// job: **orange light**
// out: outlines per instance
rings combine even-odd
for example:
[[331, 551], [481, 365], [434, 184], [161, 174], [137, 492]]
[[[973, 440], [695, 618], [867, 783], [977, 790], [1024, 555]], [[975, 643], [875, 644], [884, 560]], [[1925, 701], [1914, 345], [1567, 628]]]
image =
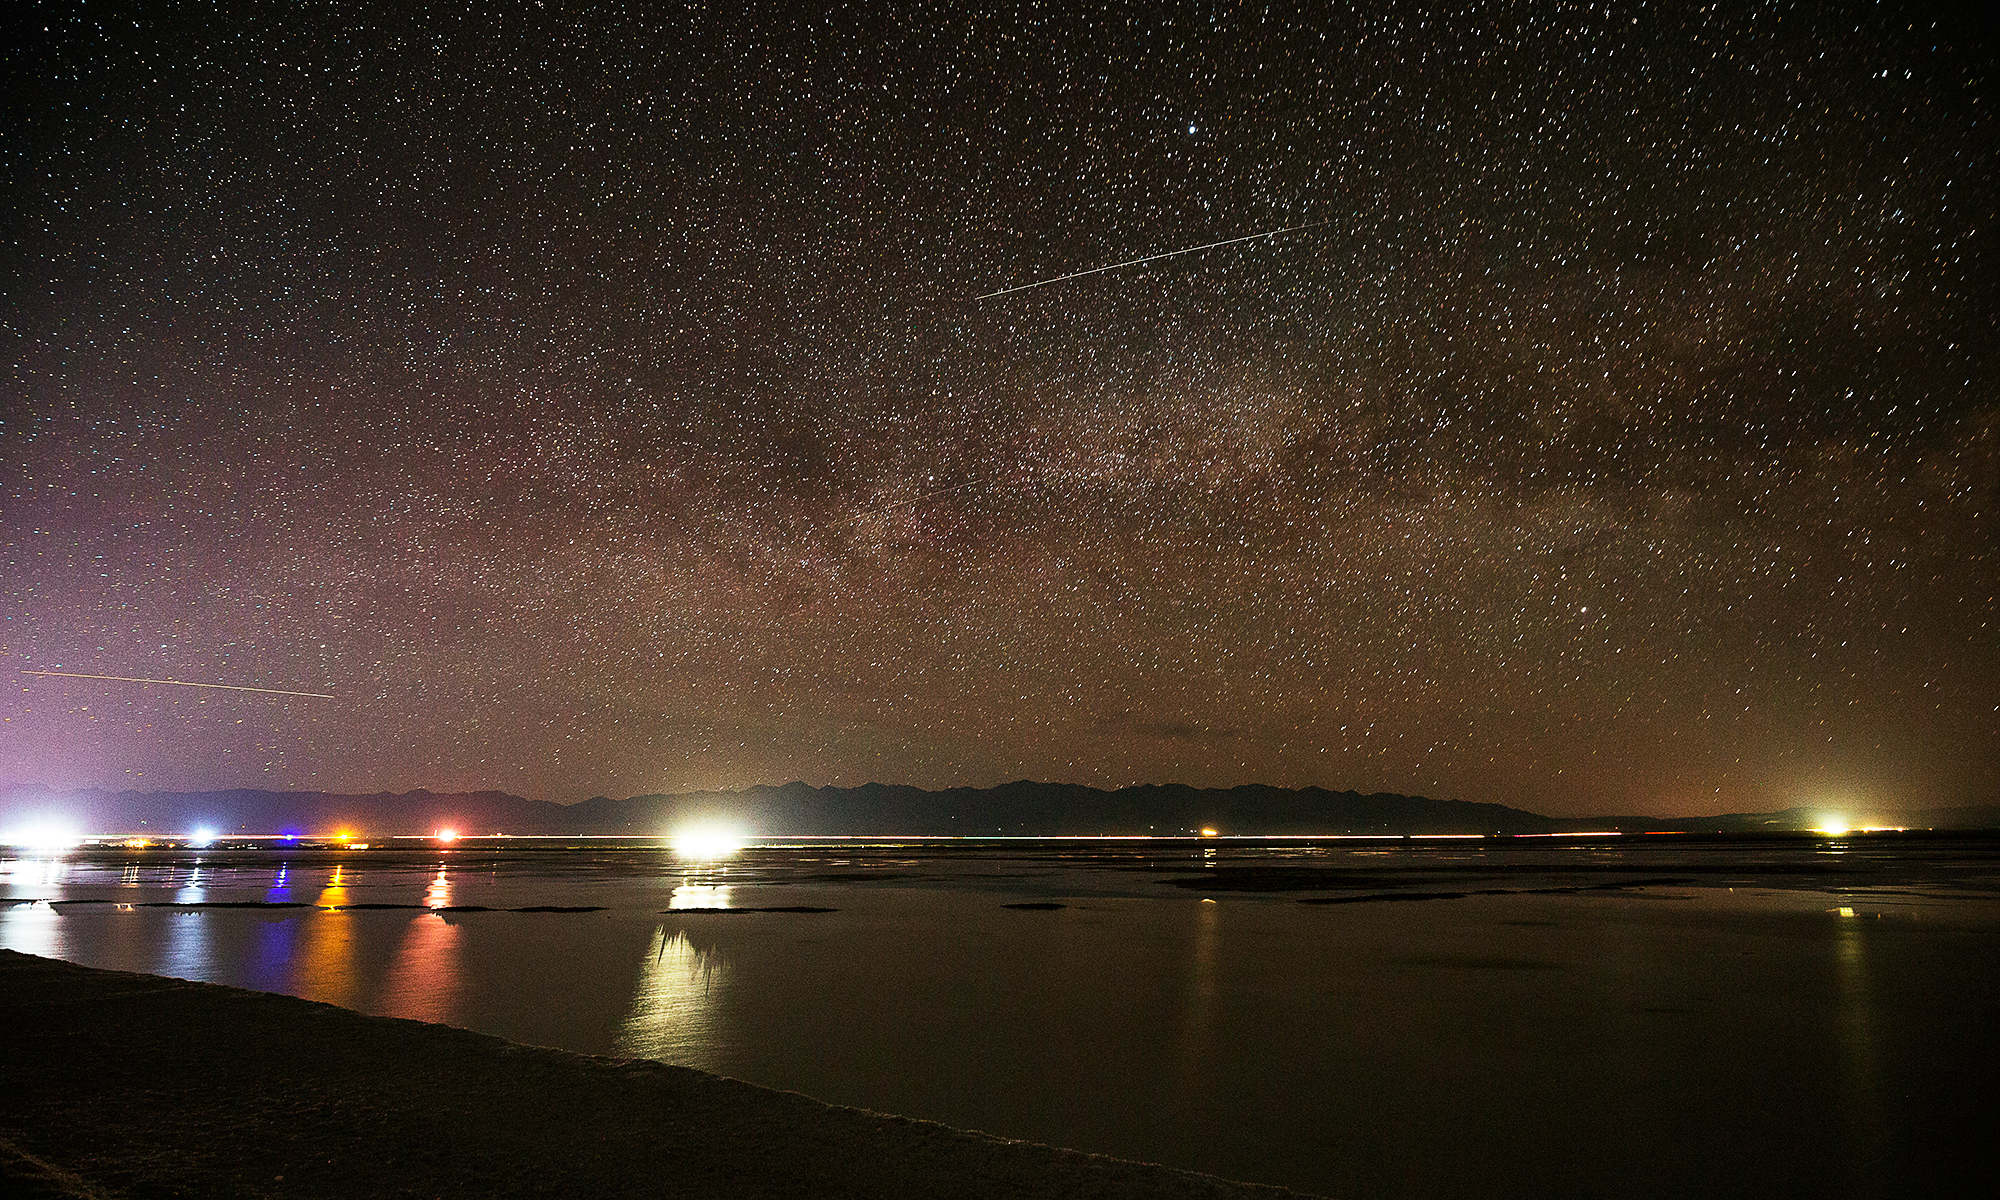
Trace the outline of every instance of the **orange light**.
[[1203, 827], [1200, 832], [1200, 836], [1210, 838], [1219, 836], [1218, 830], [1212, 827]]
[[456, 829], [447, 827], [438, 830], [436, 838], [439, 842], [448, 844], [457, 840], [460, 835]]

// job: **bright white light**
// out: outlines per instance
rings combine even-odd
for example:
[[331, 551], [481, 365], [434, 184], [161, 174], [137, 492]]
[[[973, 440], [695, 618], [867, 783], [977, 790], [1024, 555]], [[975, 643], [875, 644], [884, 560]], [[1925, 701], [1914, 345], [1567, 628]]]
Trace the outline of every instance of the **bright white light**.
[[436, 840], [441, 843], [448, 844], [455, 842], [461, 836], [457, 829], [448, 827], [439, 829], [436, 835]]
[[193, 830], [187, 838], [187, 845], [191, 848], [207, 848], [213, 845], [216, 838], [215, 830], [204, 827], [200, 827]]
[[735, 854], [743, 847], [744, 839], [740, 831], [722, 826], [698, 826], [677, 831], [669, 840], [676, 855], [687, 858], [708, 859], [724, 857]]
[[1837, 836], [1850, 832], [1850, 827], [1844, 819], [1838, 815], [1828, 814], [1823, 819], [1817, 831], [1827, 834]]
[[5, 843], [19, 848], [38, 851], [51, 851], [68, 849], [78, 845], [82, 839], [70, 828], [54, 819], [42, 819], [13, 830], [3, 839]]

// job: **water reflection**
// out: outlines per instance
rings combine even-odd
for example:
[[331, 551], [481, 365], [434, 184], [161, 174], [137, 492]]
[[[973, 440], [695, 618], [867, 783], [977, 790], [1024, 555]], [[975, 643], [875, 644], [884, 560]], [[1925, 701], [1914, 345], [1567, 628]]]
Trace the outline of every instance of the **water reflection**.
[[[282, 919], [266, 921], [257, 933], [245, 971], [245, 985], [255, 989], [270, 991], [283, 991], [289, 988], [299, 925], [298, 916], [289, 914]], [[265, 892], [265, 902], [275, 904], [289, 903], [291, 898], [289, 862], [280, 862]]]
[[[184, 979], [211, 979], [209, 942], [210, 924], [207, 914], [199, 910], [187, 911], [170, 910], [165, 941], [157, 973]], [[202, 872], [203, 861], [197, 857], [185, 883], [174, 893], [175, 904], [197, 904], [206, 896]]]
[[1182, 1078], [1178, 1085], [1185, 1091], [1197, 1091], [1205, 1085], [1215, 1053], [1212, 1038], [1218, 987], [1218, 951], [1223, 907], [1212, 899], [1198, 903], [1190, 966], [1190, 976], [1186, 1010], [1181, 1033]]
[[727, 975], [717, 954], [696, 948], [683, 930], [656, 929], [627, 1020], [623, 1024], [614, 1052], [622, 1056], [647, 1058], [708, 1070], [719, 1070], [718, 1054], [724, 1041], [717, 1003]]
[[298, 915], [288, 914], [280, 918], [267, 918], [256, 931], [249, 961], [246, 963], [244, 985], [253, 989], [265, 991], [284, 991], [289, 986], [294, 949], [300, 922]]
[[452, 884], [445, 866], [441, 863], [427, 890], [424, 899], [425, 907], [435, 909], [450, 906], [452, 902]]
[[689, 881], [675, 888], [670, 901], [669, 909], [731, 908], [731, 886], [724, 884], [699, 884]]
[[315, 901], [321, 911], [310, 913], [305, 919], [304, 936], [294, 962], [294, 976], [289, 991], [301, 997], [353, 1008], [357, 997], [357, 982], [354, 972], [356, 934], [354, 913], [334, 910], [350, 902], [344, 867], [336, 865]]
[[[413, 918], [406, 927], [384, 987], [381, 1010], [388, 1015], [438, 1023], [450, 1023], [457, 1007], [459, 988], [460, 927], [435, 910]], [[441, 863], [425, 891], [424, 907], [434, 910], [450, 906], [453, 886], [446, 867]]]
[[[59, 888], [65, 883], [69, 864], [60, 857], [37, 859], [16, 859], [0, 860], [0, 875], [11, 893], [18, 895], [21, 888]], [[34, 898], [53, 899], [57, 897], [47, 896]]]
[[201, 902], [204, 898], [206, 886], [202, 878], [203, 860], [197, 858], [194, 862], [188, 878], [175, 895], [175, 903], [192, 904]]
[[413, 917], [407, 924], [395, 960], [384, 983], [380, 1011], [390, 1016], [450, 1024], [457, 1008], [459, 988], [460, 927], [440, 913], [427, 913]]
[[64, 957], [65, 950], [57, 911], [44, 901], [0, 905], [0, 945], [23, 953], [47, 957]]
[[1869, 976], [1867, 923], [1850, 906], [1837, 909], [1836, 952], [1841, 1005], [1838, 1035], [1841, 1044], [1848, 1150], [1860, 1175], [1865, 1176], [1881, 1158], [1885, 1135], [1879, 1095], [1872, 992]]

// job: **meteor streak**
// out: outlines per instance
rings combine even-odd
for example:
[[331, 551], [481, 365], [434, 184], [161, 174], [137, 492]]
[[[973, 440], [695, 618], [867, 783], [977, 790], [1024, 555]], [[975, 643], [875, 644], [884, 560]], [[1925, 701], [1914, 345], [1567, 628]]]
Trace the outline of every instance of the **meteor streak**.
[[1303, 225], [1283, 228], [1224, 240], [1212, 243], [1155, 254], [1003, 289], [976, 297], [975, 300], [984, 300], [1103, 272], [1185, 254], [1189, 254], [1247, 241], [1276, 237], [1282, 234], [1316, 228], [1331, 223], [1330, 219]]
[[127, 677], [54, 671], [33, 670], [21, 672], [27, 675], [75, 678], [82, 679], [146, 683], [283, 695], [332, 699], [337, 697], [328, 694], [223, 684], [194, 682], [166, 679]]

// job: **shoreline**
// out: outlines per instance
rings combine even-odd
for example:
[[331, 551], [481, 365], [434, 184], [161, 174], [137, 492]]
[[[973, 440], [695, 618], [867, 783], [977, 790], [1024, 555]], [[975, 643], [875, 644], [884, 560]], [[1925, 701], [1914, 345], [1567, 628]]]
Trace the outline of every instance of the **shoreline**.
[[618, 1196], [739, 1197], [1285, 1197], [1302, 1193], [1036, 1144], [823, 1102], [665, 1063], [578, 1055], [445, 1026], [369, 1015], [295, 997], [95, 968], [0, 949], [0, 1181], [12, 1195], [51, 1197], [165, 1196], [266, 1197]]

